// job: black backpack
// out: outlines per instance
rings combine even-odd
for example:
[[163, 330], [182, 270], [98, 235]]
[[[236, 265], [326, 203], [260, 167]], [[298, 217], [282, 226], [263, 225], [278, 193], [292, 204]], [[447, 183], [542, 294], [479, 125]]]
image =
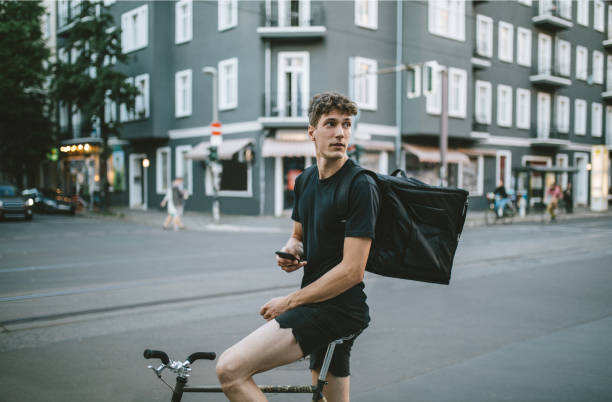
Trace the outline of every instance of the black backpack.
[[380, 192], [380, 208], [375, 231], [375, 238], [366, 268], [370, 272], [384, 276], [442, 284], [449, 284], [453, 259], [464, 224], [468, 206], [468, 192], [460, 189], [430, 186], [413, 178], [408, 178], [404, 172], [398, 169], [390, 175], [378, 174], [354, 164], [349, 174], [350, 179], [343, 181], [334, 194], [334, 206], [340, 219], [345, 218], [348, 211], [350, 186], [358, 174], [367, 174], [375, 180]]

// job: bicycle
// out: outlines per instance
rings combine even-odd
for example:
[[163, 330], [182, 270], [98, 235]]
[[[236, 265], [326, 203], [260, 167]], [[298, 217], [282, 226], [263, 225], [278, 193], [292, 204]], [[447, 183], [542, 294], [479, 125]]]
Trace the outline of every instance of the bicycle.
[[505, 205], [502, 211], [502, 215], [500, 216], [496, 207], [496, 200], [500, 198], [493, 193], [487, 193], [486, 197], [488, 201], [488, 207], [485, 211], [485, 222], [488, 226], [497, 222], [506, 223], [512, 223], [513, 220], [517, 213], [516, 208], [514, 204], [514, 196], [511, 197]]
[[[156, 368], [152, 366], [147, 367], [153, 370], [157, 377], [172, 390], [172, 397], [171, 402], [180, 402], [184, 393], [223, 393], [221, 386], [217, 385], [187, 386], [189, 374], [192, 370], [191, 365], [198, 360], [215, 360], [216, 356], [215, 352], [196, 352], [190, 355], [184, 362], [171, 360], [164, 351], [147, 349], [143, 353], [144, 358], [149, 359], [157, 358], [161, 360], [161, 365]], [[319, 377], [316, 385], [258, 385], [259, 389], [264, 393], [287, 393], [296, 394], [301, 393], [312, 394], [312, 402], [326, 402], [323, 392], [323, 388], [327, 383], [325, 380], [331, 361], [332, 356], [336, 345], [352, 338], [352, 336], [348, 336], [331, 342], [328, 346], [321, 368]], [[175, 387], [174, 388], [162, 378], [162, 371], [168, 369], [177, 374]]]

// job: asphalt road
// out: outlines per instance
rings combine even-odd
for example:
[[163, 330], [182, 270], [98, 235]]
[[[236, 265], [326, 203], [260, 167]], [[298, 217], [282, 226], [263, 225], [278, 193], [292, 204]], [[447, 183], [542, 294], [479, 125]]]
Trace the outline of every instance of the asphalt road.
[[[283, 245], [287, 236], [276, 232], [192, 231], [169, 232], [136, 223], [57, 216], [36, 216], [33, 222], [0, 222], [0, 401], [169, 401], [170, 390], [149, 371], [141, 352], [148, 347], [166, 350], [174, 359], [183, 359], [193, 351], [221, 351], [264, 322], [256, 312], [269, 298], [289, 292], [299, 285], [300, 273], [286, 274], [275, 267], [273, 251]], [[611, 401], [612, 390], [612, 217], [603, 217], [550, 225], [529, 224], [466, 228], [456, 258], [450, 287], [369, 276], [365, 277], [372, 319], [370, 327], [358, 338], [352, 357], [352, 401]], [[308, 383], [307, 361], [301, 361], [255, 377], [259, 383], [278, 384]], [[212, 362], [197, 362], [189, 382], [193, 384], [216, 384]], [[186, 394], [184, 401], [225, 401], [218, 395]], [[272, 395], [270, 401], [307, 401], [308, 397]]]

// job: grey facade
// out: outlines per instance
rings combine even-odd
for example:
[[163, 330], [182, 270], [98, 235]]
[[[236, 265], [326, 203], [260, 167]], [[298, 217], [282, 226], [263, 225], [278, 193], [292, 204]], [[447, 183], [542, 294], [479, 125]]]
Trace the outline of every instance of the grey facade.
[[[292, 177], [315, 160], [312, 146], [308, 144], [306, 109], [309, 97], [325, 90], [337, 90], [363, 102], [354, 133], [354, 142], [362, 147], [361, 163], [382, 173], [396, 169], [396, 144], [401, 143], [400, 167], [430, 182], [440, 167], [430, 151], [438, 149], [441, 113], [430, 110], [426, 96], [408, 97], [410, 75], [405, 71], [394, 72], [393, 67], [436, 60], [455, 80], [449, 93], [452, 112], [448, 120], [449, 147], [456, 159], [449, 158], [449, 184], [469, 188], [473, 207], [482, 209], [486, 204], [485, 194], [493, 190], [502, 175], [511, 179], [507, 186], [528, 192], [513, 169], [530, 164], [577, 166], [580, 172], [563, 176], [564, 181], [579, 182], [588, 192], [575, 202], [589, 204], [589, 165], [593, 145], [611, 145], [612, 109], [607, 110], [609, 75], [604, 70], [602, 83], [593, 82], [593, 51], [602, 52], [604, 68], [608, 67], [606, 41], [612, 35], [608, 28], [609, 4], [603, 1], [604, 31], [594, 29], [596, 3], [588, 2], [589, 20], [587, 27], [576, 22], [579, 3], [496, 1], [457, 2], [455, 8], [440, 10], [427, 1], [393, 2], [305, 1], [238, 1], [235, 25], [228, 14], [221, 15], [217, 1], [189, 1], [192, 38], [177, 44], [176, 14], [180, 6], [168, 1], [112, 2], [110, 9], [120, 27], [125, 14], [146, 4], [147, 45], [130, 52], [133, 61], [127, 66], [117, 66], [129, 76], [148, 74], [148, 117], [126, 122], [114, 147], [125, 152], [126, 191], [115, 191], [114, 202], [138, 208], [157, 208], [164, 194], [162, 185], [178, 175], [187, 175], [192, 193], [186, 209], [209, 211], [213, 202], [206, 162], [212, 112], [212, 79], [201, 71], [207, 65], [221, 70], [219, 62], [235, 58], [236, 79], [219, 82], [230, 93], [238, 85], [233, 105], [219, 110], [225, 148], [220, 149], [225, 169], [220, 196], [222, 214], [279, 214], [292, 206]], [[177, 118], [177, 72], [191, 70], [190, 113]], [[491, 84], [489, 119], [483, 123], [477, 113], [476, 81]], [[512, 61], [499, 60], [500, 21], [512, 25]], [[498, 124], [498, 85], [511, 88], [510, 124]], [[491, 54], [482, 54], [479, 48], [479, 15], [492, 21]], [[518, 64], [518, 27], [530, 31], [530, 65]], [[570, 43], [570, 76], [558, 75], [558, 38]], [[569, 99], [569, 131], [556, 128], [558, 96]], [[586, 101], [586, 133], [578, 136], [575, 132], [575, 99]], [[551, 38], [550, 68], [540, 75], [540, 33]], [[576, 46], [587, 47], [588, 79], [577, 79]], [[516, 121], [525, 119], [525, 109], [517, 110], [517, 89], [529, 90], [528, 128]], [[601, 104], [600, 136], [592, 136], [592, 103]], [[375, 61], [375, 81], [359, 78], [358, 69]], [[559, 16], [559, 8], [571, 5], [571, 16]], [[437, 15], [448, 15], [447, 26], [435, 23]], [[547, 96], [549, 100], [548, 127], [543, 122]], [[168, 162], [169, 171], [161, 172], [160, 166]], [[176, 150], [187, 150], [187, 160]], [[142, 167], [143, 158], [151, 162], [147, 168]], [[227, 16], [230, 28], [221, 27]], [[159, 154], [168, 151], [167, 162]]]

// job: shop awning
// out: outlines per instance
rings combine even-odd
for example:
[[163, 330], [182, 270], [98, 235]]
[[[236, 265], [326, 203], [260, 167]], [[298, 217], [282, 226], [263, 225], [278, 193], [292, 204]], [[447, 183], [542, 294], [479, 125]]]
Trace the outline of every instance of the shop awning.
[[[230, 139], [228, 140], [224, 139], [218, 150], [218, 155], [219, 159], [224, 160], [232, 159], [233, 155], [253, 143], [253, 139], [249, 138], [245, 138], [243, 139]], [[195, 160], [200, 160], [202, 161], [207, 159], [209, 152], [209, 148], [211, 145], [209, 141], [204, 141], [197, 145], [185, 154], [185, 158]]]
[[496, 156], [496, 153], [497, 154], [495, 149], [475, 148], [459, 148], [461, 149], [457, 149], [457, 151], [467, 155], [470, 156]]
[[262, 157], [315, 157], [315, 149], [313, 141], [284, 141], [268, 138], [264, 140], [262, 151]]
[[393, 142], [388, 141], [366, 140], [355, 140], [351, 143], [361, 146], [364, 149], [368, 151], [387, 151], [391, 152], [395, 150], [395, 146]]
[[[420, 162], [433, 163], [440, 163], [441, 160], [439, 148], [419, 145], [407, 144], [403, 144], [404, 150], [416, 156]], [[456, 150], [448, 149], [446, 157], [448, 163], [456, 163], [469, 164], [469, 157], [463, 153]]]

